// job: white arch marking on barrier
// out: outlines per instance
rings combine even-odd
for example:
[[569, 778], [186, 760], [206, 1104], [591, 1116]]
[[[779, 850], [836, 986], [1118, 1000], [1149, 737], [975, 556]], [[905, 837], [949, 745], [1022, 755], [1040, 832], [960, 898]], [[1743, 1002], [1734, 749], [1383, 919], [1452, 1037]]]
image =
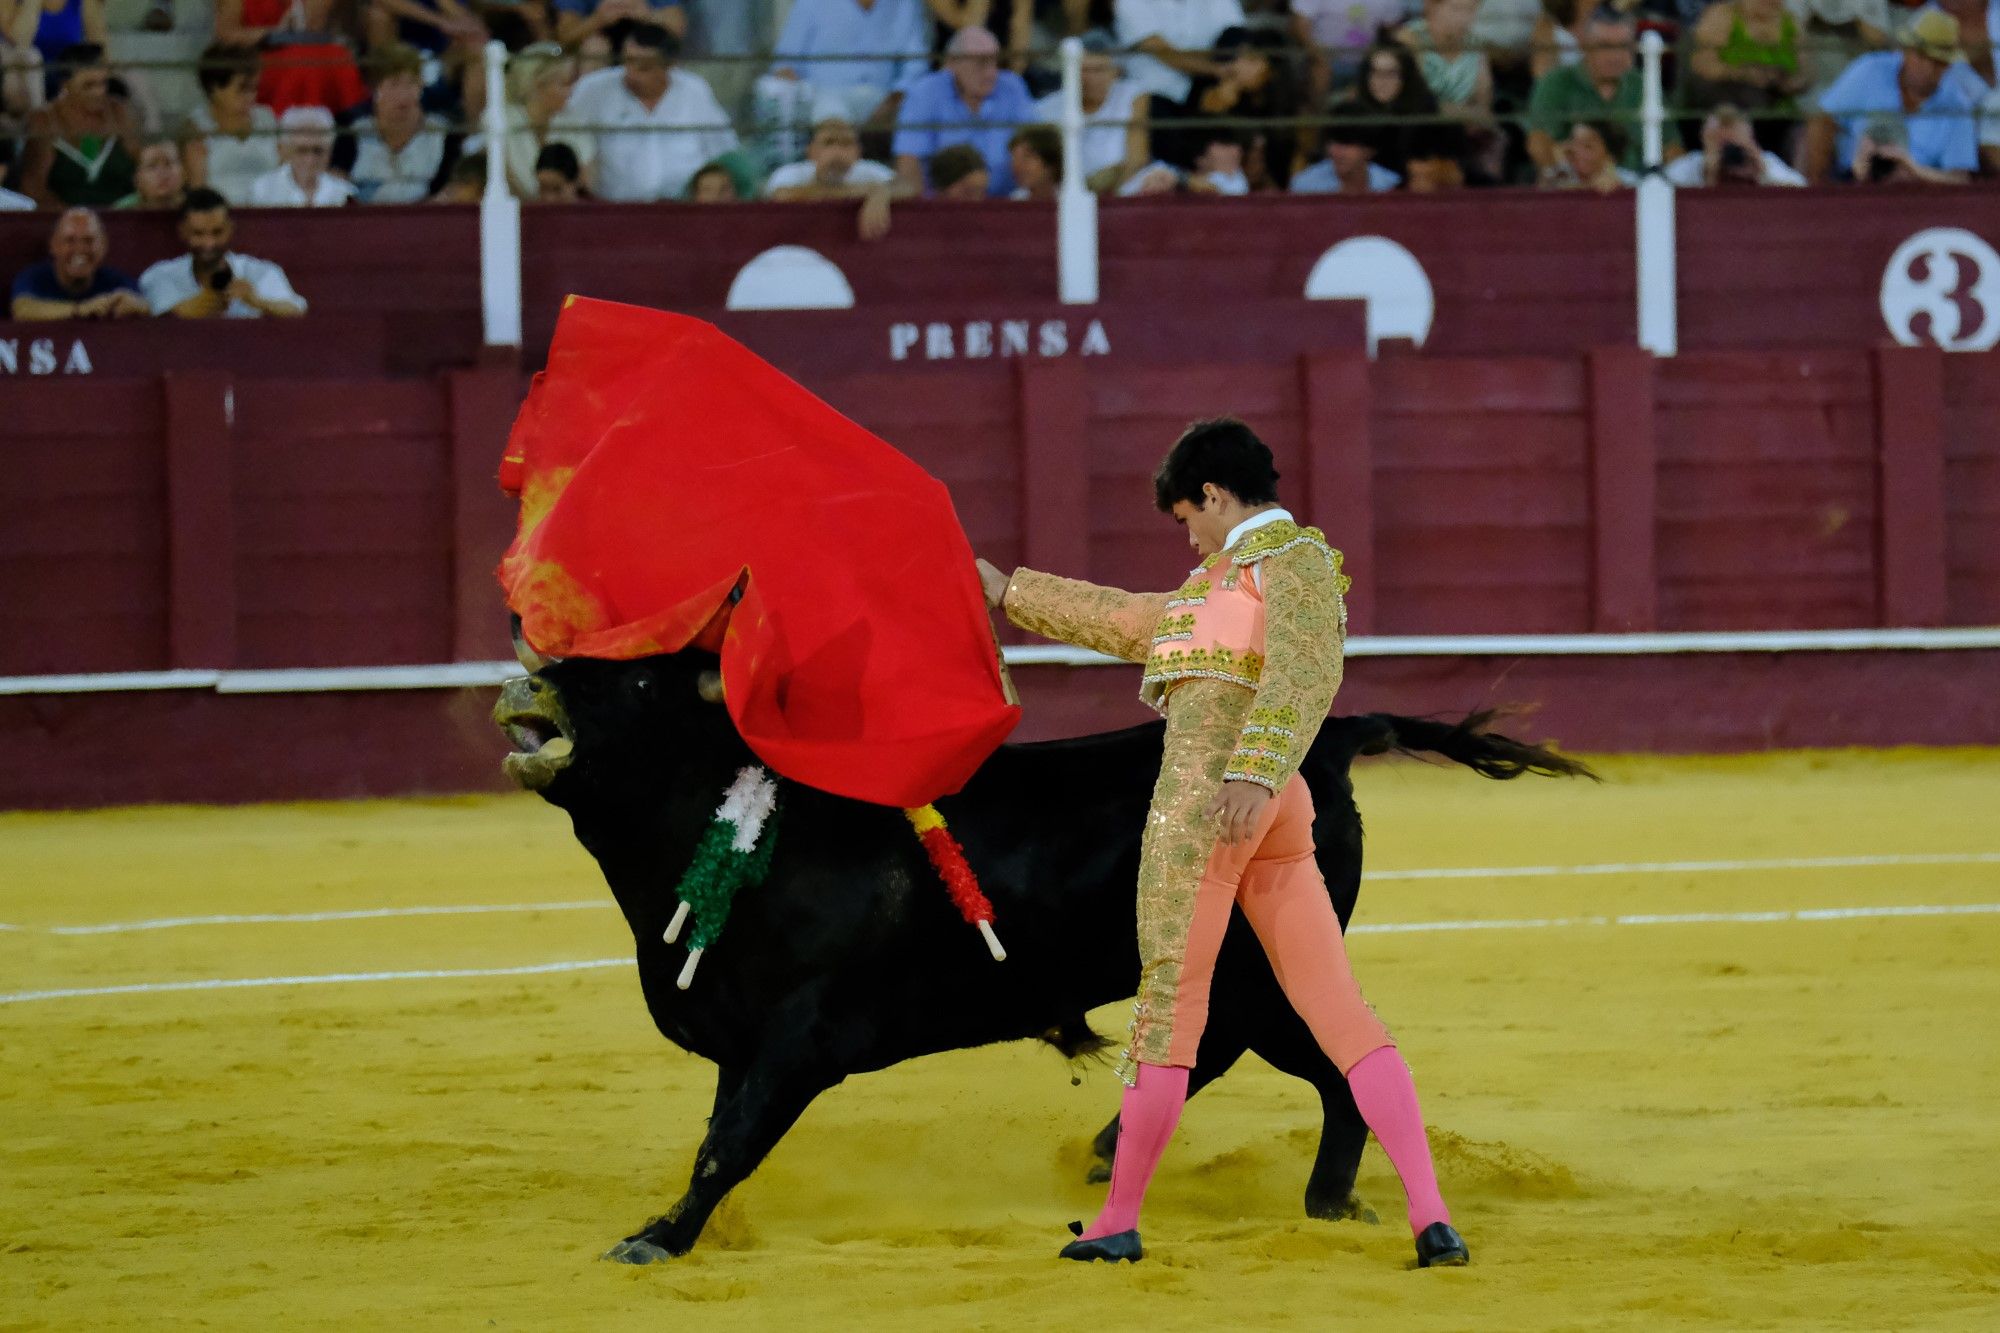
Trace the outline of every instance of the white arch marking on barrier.
[[731, 284], [725, 303], [728, 310], [852, 309], [856, 299], [849, 280], [839, 266], [810, 247], [789, 244], [772, 247], [755, 256], [740, 269]]
[[1329, 248], [1318, 258], [1307, 278], [1303, 293], [1309, 300], [1362, 299], [1366, 302], [1366, 333], [1371, 356], [1383, 338], [1407, 338], [1420, 347], [1426, 341], [1434, 320], [1435, 300], [1432, 285], [1420, 261], [1406, 247], [1385, 237], [1371, 235], [1348, 238]]

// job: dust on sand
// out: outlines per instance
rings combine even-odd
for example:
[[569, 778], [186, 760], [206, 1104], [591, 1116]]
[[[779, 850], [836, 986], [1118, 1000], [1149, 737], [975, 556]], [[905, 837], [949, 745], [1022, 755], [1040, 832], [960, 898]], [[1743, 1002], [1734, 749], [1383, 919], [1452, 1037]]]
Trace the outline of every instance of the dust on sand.
[[[2000, 915], [1963, 914], [1841, 920], [1612, 925], [1356, 934], [1358, 973], [1416, 1069], [1447, 1193], [1476, 1258], [1466, 1271], [1414, 1272], [1395, 1179], [1371, 1145], [1359, 1187], [1382, 1224], [1309, 1222], [1299, 1206], [1318, 1124], [1310, 1090], [1251, 1059], [1193, 1102], [1148, 1203], [1146, 1262], [1117, 1270], [1057, 1263], [1065, 1220], [1093, 1213], [1081, 1144], [1115, 1106], [1117, 1084], [1100, 1068], [1074, 1088], [1058, 1056], [1027, 1043], [935, 1057], [851, 1081], [822, 1099], [682, 1261], [641, 1271], [598, 1262], [597, 1254], [677, 1196], [710, 1100], [712, 1071], [651, 1032], [629, 970], [122, 995], [0, 1004], [0, 1328], [638, 1327], [1177, 1328], [1993, 1327], [2000, 1300], [1995, 1239]], [[52, 934], [48, 926], [194, 915], [607, 899], [561, 816], [527, 798], [0, 817], [1, 991], [242, 977], [514, 966], [626, 954], [630, 939], [614, 910], [585, 908]], [[1927, 853], [1941, 864], [1379, 881], [1364, 890], [1359, 924], [2000, 902], [2000, 762], [1990, 751], [1608, 761], [1612, 785], [1486, 781], [1405, 761], [1370, 765], [1358, 780], [1374, 869]]]

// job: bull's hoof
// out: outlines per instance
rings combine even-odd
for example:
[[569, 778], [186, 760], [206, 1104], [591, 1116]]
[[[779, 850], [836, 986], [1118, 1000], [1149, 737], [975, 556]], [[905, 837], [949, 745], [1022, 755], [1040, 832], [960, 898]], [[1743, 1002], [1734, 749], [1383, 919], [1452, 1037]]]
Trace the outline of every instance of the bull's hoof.
[[1350, 1193], [1339, 1201], [1330, 1203], [1308, 1200], [1307, 1215], [1318, 1220], [1359, 1222], [1369, 1225], [1378, 1225], [1380, 1221], [1378, 1214], [1357, 1195]]
[[670, 1251], [641, 1237], [632, 1237], [621, 1241], [600, 1257], [604, 1260], [631, 1265], [643, 1265], [665, 1262], [675, 1257]]
[[1086, 1183], [1095, 1184], [1101, 1184], [1108, 1183], [1111, 1177], [1111, 1160], [1099, 1158], [1093, 1161], [1086, 1174]]

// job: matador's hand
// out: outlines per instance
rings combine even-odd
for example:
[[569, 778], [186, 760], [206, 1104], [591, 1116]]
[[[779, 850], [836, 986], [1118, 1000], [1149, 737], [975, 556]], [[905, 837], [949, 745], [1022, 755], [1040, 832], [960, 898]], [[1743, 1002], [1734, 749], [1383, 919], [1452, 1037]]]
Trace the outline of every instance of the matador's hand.
[[1246, 841], [1253, 834], [1266, 805], [1272, 797], [1271, 791], [1259, 783], [1237, 780], [1224, 783], [1216, 796], [1204, 811], [1204, 818], [1218, 820], [1219, 841], [1226, 845]]

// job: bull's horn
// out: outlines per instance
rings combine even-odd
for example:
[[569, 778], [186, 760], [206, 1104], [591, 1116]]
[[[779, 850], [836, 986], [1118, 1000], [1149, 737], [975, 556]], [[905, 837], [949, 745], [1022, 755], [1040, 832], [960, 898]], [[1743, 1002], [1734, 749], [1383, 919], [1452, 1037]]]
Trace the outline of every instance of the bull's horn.
[[725, 695], [722, 674], [716, 670], [705, 670], [698, 674], [697, 687], [699, 696], [706, 702], [718, 704], [723, 702]]
[[530, 647], [523, 634], [521, 618], [516, 614], [511, 621], [512, 642], [517, 660], [524, 669], [532, 674], [541, 671], [548, 663], [548, 659], [543, 658]]

